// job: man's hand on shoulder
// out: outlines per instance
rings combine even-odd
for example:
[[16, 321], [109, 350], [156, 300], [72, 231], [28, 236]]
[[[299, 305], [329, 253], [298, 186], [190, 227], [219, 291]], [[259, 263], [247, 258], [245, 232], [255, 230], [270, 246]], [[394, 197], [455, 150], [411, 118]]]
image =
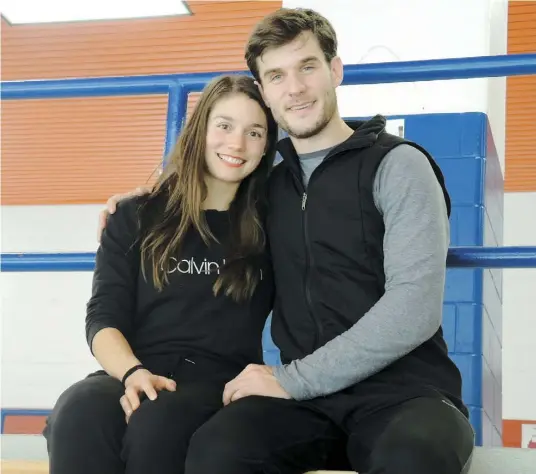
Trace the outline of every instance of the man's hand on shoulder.
[[98, 228], [97, 237], [98, 242], [100, 242], [103, 230], [106, 226], [108, 216], [115, 213], [118, 203], [122, 201], [133, 197], [140, 196], [147, 194], [151, 191], [152, 187], [150, 186], [141, 186], [130, 192], [122, 194], [117, 194], [110, 197], [106, 203], [106, 206], [99, 214]]
[[292, 398], [282, 387], [274, 375], [272, 367], [263, 365], [250, 364], [236, 377], [226, 384], [223, 395], [224, 406], [241, 398], [254, 395], [287, 399]]

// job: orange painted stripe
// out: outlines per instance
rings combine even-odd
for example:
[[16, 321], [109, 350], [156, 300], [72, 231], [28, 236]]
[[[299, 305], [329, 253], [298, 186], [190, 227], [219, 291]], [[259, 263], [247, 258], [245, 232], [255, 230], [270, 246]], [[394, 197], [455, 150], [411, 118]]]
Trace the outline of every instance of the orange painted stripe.
[[4, 419], [3, 434], [14, 434], [37, 435], [41, 434], [45, 426], [46, 416], [24, 415], [6, 415]]
[[[536, 135], [536, 76], [515, 76], [507, 78], [506, 125], [505, 192], [531, 192], [536, 191], [536, 153], [533, 146], [533, 140]], [[508, 22], [508, 53], [536, 53], [536, 0], [528, 1], [509, 3]]]
[[503, 446], [508, 447], [520, 448], [522, 443], [522, 425], [527, 424], [531, 424], [536, 425], [536, 420], [503, 420]]
[[3, 127], [1, 139], [2, 157], [1, 197], [3, 204], [11, 205], [54, 204], [80, 204], [103, 203], [113, 194], [127, 191], [145, 183], [152, 182], [162, 161], [166, 127], [167, 96], [155, 95], [71, 99], [15, 100], [2, 102]]

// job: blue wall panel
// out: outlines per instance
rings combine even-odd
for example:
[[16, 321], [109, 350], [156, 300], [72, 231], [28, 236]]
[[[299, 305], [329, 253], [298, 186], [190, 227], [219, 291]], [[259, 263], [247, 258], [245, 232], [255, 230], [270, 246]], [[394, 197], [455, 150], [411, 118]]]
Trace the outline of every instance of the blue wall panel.
[[[433, 154], [443, 172], [452, 201], [451, 230], [451, 246], [500, 246], [503, 242], [503, 180], [491, 130], [486, 115], [482, 113], [465, 113], [461, 114], [437, 114], [400, 117], [405, 119], [405, 137], [421, 144]], [[448, 269], [445, 289], [444, 326], [451, 357], [459, 367], [463, 377], [463, 396], [470, 409], [472, 423], [477, 434], [477, 443], [485, 445], [500, 444], [502, 428], [502, 377], [501, 373], [502, 317], [502, 270], [464, 269]]]

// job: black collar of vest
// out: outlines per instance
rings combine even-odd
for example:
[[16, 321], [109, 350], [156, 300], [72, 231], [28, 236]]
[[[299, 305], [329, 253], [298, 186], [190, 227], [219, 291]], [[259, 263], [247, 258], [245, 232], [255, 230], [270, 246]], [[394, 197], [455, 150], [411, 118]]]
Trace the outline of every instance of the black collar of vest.
[[[385, 131], [386, 119], [381, 115], [377, 115], [366, 121], [358, 121], [346, 120], [345, 123], [355, 131], [348, 139], [336, 146], [331, 150], [328, 156], [331, 156], [343, 151], [364, 149], [373, 145], [377, 140], [380, 134]], [[277, 145], [277, 150], [285, 162], [292, 167], [299, 166], [299, 162], [298, 155], [294, 147], [290, 138], [286, 137], [279, 141]]]

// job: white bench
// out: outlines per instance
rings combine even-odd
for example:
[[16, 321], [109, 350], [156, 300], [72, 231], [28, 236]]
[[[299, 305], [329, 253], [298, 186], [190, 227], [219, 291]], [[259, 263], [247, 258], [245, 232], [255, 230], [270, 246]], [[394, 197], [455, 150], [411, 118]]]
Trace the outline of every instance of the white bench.
[[[532, 449], [476, 447], [472, 463], [468, 474], [536, 474], [536, 450]], [[48, 463], [42, 437], [12, 436], [3, 435], [2, 443], [4, 450], [0, 473], [5, 474], [48, 474]], [[349, 471], [315, 471], [305, 474], [356, 474]], [[10, 459], [6, 459], [6, 452], [11, 452]], [[13, 451], [16, 443], [17, 453]], [[26, 460], [19, 460], [22, 456]], [[29, 445], [28, 441], [33, 441]]]
[[[485, 447], [476, 447], [474, 453], [472, 462], [468, 474], [536, 474], [536, 449], [507, 448], [499, 447], [495, 448]], [[350, 471], [315, 471], [306, 474], [356, 474]]]

